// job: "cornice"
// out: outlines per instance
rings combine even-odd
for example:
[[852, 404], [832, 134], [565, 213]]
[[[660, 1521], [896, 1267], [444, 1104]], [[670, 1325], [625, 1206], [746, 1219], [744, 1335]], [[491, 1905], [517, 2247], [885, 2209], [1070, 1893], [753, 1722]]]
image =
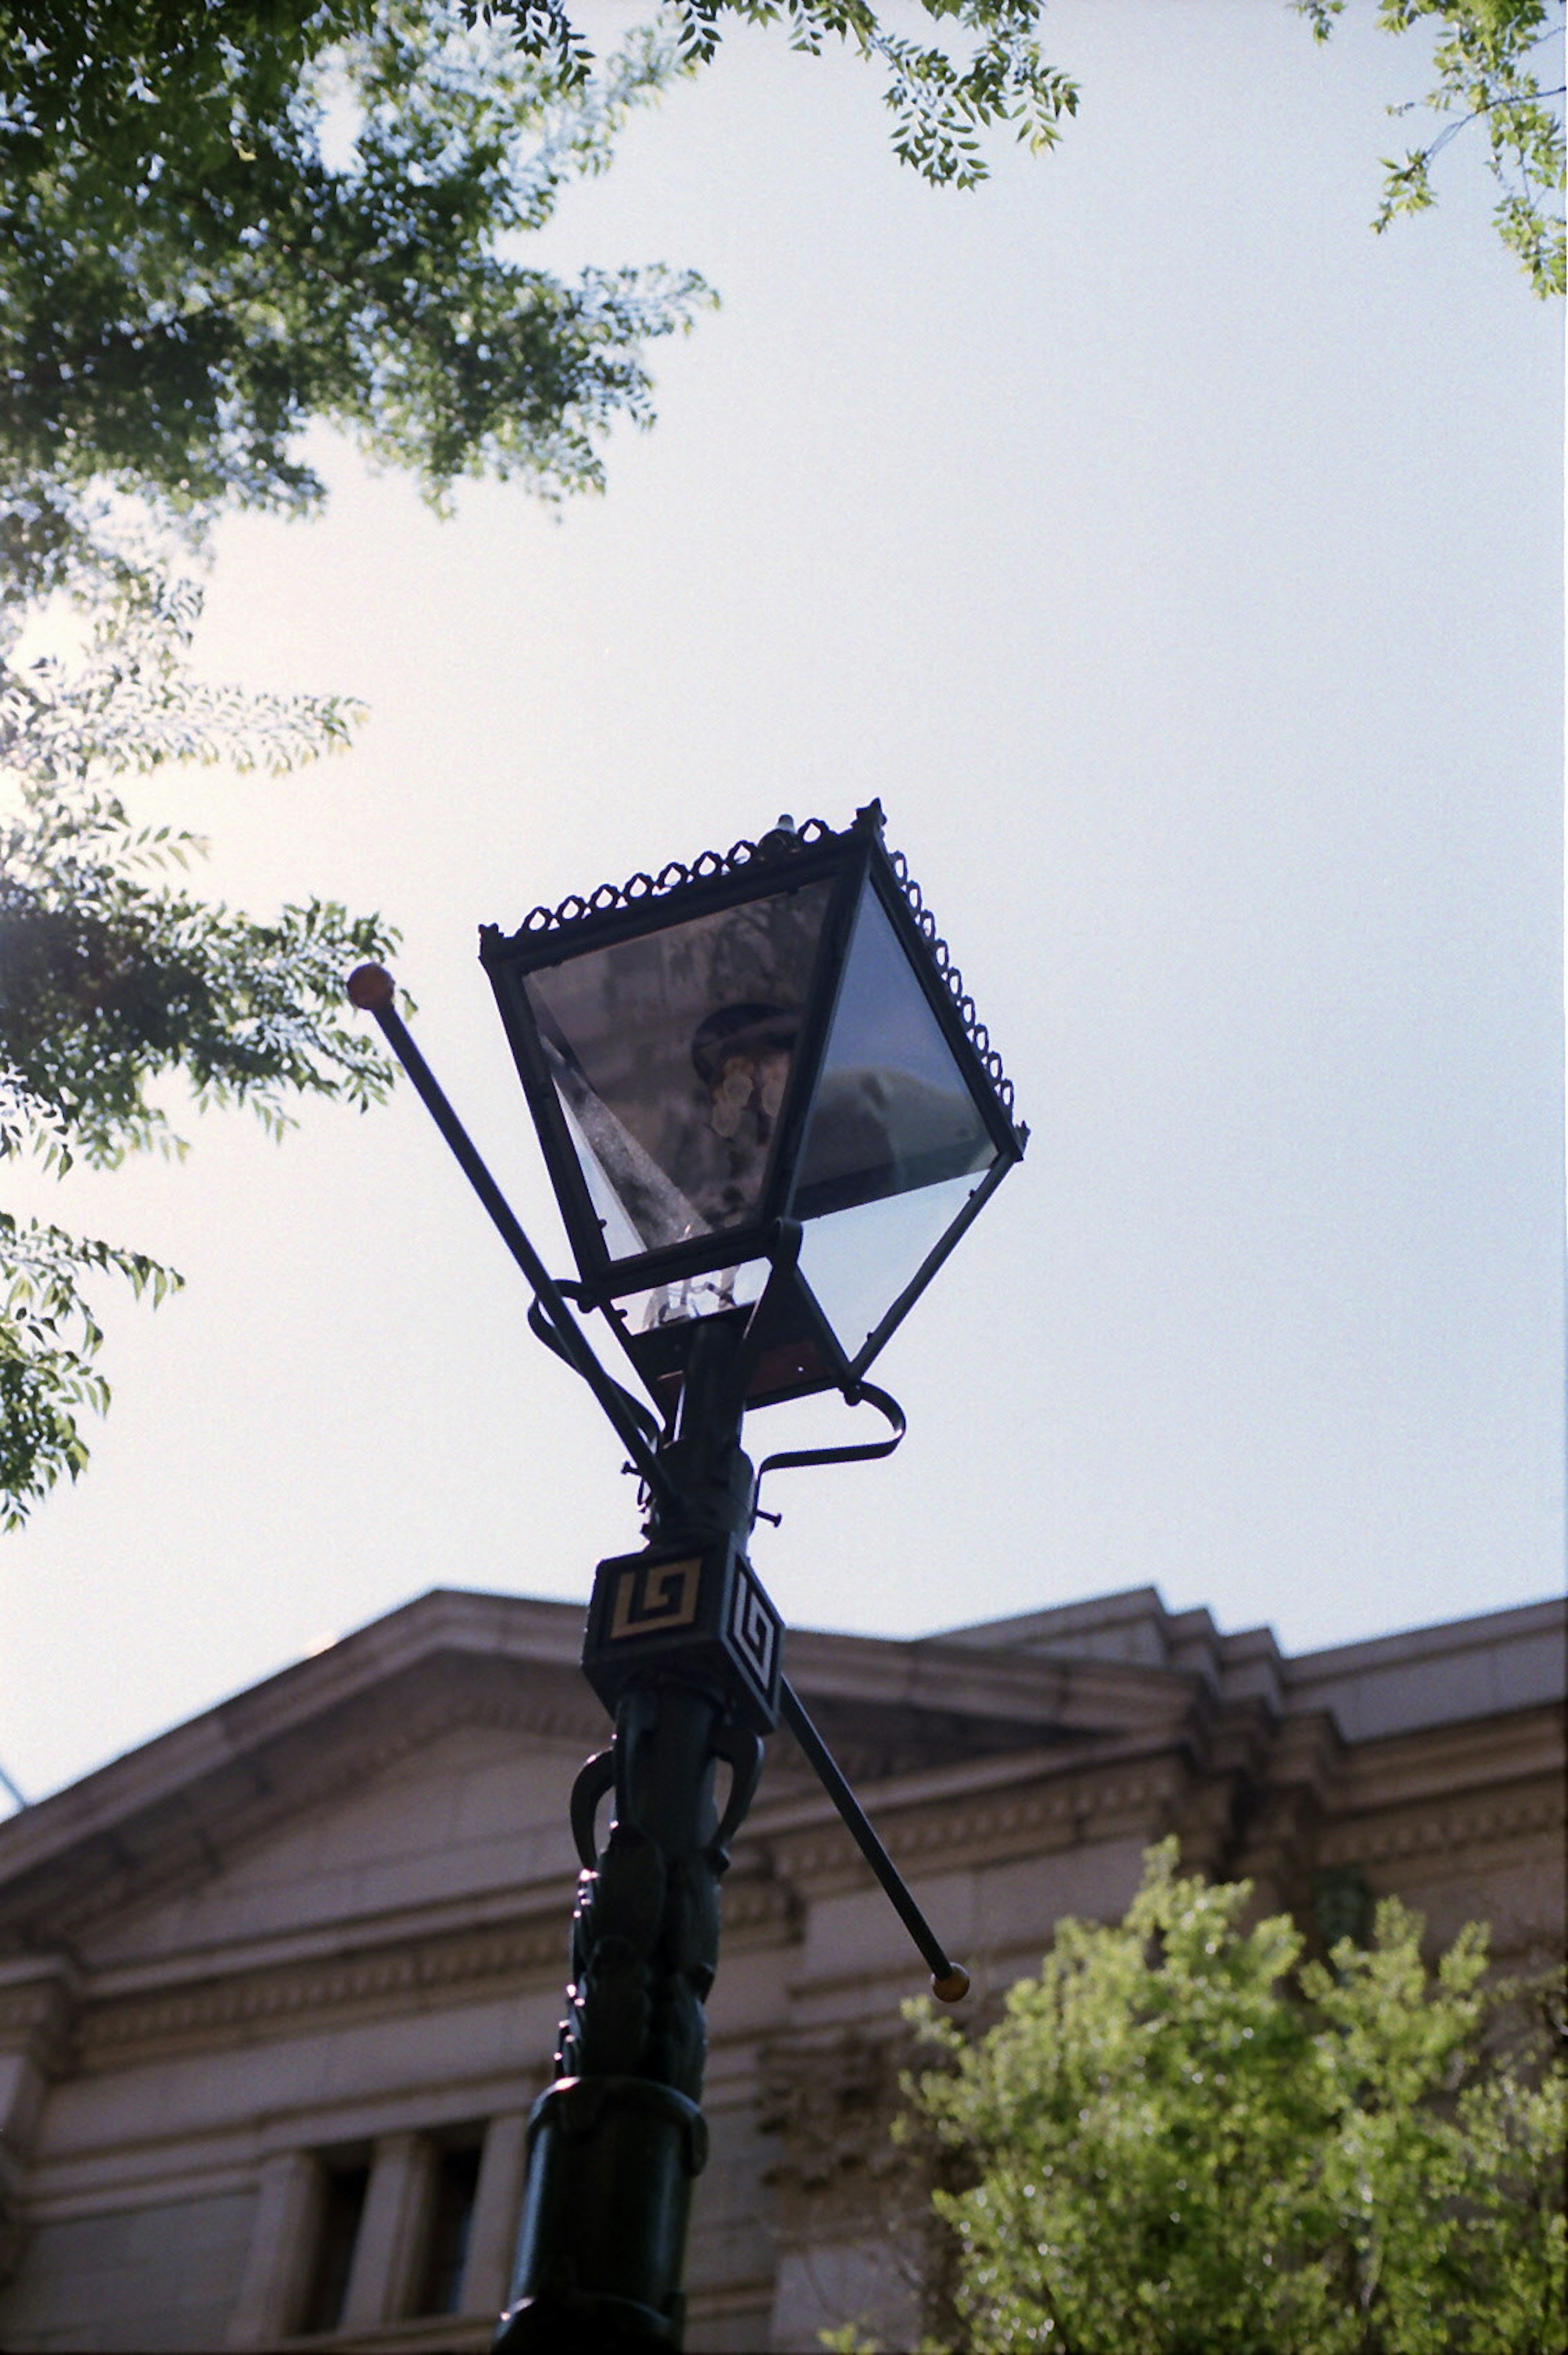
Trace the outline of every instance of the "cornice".
[[[1137, 1832], [1150, 1839], [1180, 1829], [1217, 1870], [1228, 1869], [1229, 1849], [1258, 1806], [1307, 1785], [1319, 1809], [1332, 1802], [1345, 1747], [1331, 1720], [1321, 1714], [1285, 1726], [1255, 1697], [1220, 1701], [1206, 1695], [1182, 1725], [1168, 1732], [1147, 1732], [1142, 1739], [1014, 1752], [889, 1779], [861, 1793], [890, 1852], [911, 1872], [958, 1860], [988, 1862]], [[769, 1806], [764, 1794], [743, 1837], [773, 1858], [777, 1870], [805, 1886], [863, 1870], [823, 1795], [797, 1787]]]
[[1347, 1810], [1383, 1809], [1392, 1805], [1424, 1802], [1456, 1792], [1511, 1784], [1524, 1776], [1562, 1774], [1564, 1759], [1564, 1726], [1561, 1708], [1540, 1704], [1499, 1717], [1489, 1717], [1346, 1745], [1341, 1803]]
[[1561, 1831], [1564, 1815], [1564, 1796], [1560, 1775], [1552, 1774], [1480, 1797], [1472, 1796], [1363, 1813], [1324, 1827], [1316, 1844], [1317, 1863], [1328, 1867], [1349, 1864], [1379, 1865], [1428, 1857], [1437, 1859], [1479, 1850], [1491, 1852], [1510, 1842]]
[[313, 1724], [332, 1709], [446, 1651], [575, 1671], [581, 1645], [581, 1612], [576, 1605], [437, 1588], [191, 1719], [0, 1824], [0, 1875], [12, 1876], [64, 1839], [80, 1838], [140, 1805], [234, 1764], [260, 1745]]
[[1558, 1594], [1457, 1620], [1443, 1621], [1301, 1654], [1283, 1656], [1283, 1674], [1288, 1698], [1300, 1693], [1310, 1706], [1321, 1705], [1310, 1697], [1313, 1685], [1342, 1682], [1346, 1678], [1394, 1672], [1458, 1655], [1497, 1654], [1514, 1645], [1542, 1636], [1560, 1639], [1568, 1629], [1568, 1599]]
[[[215, 1977], [165, 1991], [96, 1996], [89, 1984], [73, 2041], [73, 2064], [83, 2073], [99, 2073], [178, 2052], [207, 2050], [233, 2039], [293, 2035], [306, 2029], [428, 2009], [432, 1996], [455, 2005], [506, 1998], [563, 1981], [568, 1966], [568, 1892], [557, 1885], [525, 1916], [433, 1937], [375, 1944], [333, 1956]], [[722, 1891], [723, 1935], [731, 1951], [786, 1935], [792, 1914], [790, 1893], [775, 1882], [753, 1875], [734, 1877]]]
[[[1113, 1773], [1151, 1757], [1167, 1754], [1185, 1746], [1155, 1731], [1134, 1738], [1064, 1746], [1049, 1743], [934, 1764], [880, 1779], [860, 1793], [877, 1817], [928, 1806], [944, 1808], [970, 1799], [1044, 1782], [1065, 1785], [1075, 1777]], [[814, 1776], [792, 1781], [787, 1788], [770, 1797], [767, 1780], [748, 1820], [741, 1840], [755, 1837], [771, 1840], [796, 1830], [838, 1820], [831, 1803]]]
[[187, 1987], [168, 1996], [120, 1998], [85, 2006], [77, 2038], [77, 2059], [83, 2073], [98, 2072], [177, 2051], [206, 2048], [228, 2036], [291, 2033], [310, 2025], [405, 2009], [434, 1991], [458, 2001], [475, 1999], [501, 1981], [509, 1986], [564, 1968], [565, 1932], [559, 1912], [554, 1918], [451, 1940], [433, 1950], [420, 1945], [360, 1953], [330, 1964], [304, 1965]]
[[[1139, 1832], [1152, 1838], [1164, 1828], [1164, 1815], [1188, 1786], [1191, 1771], [1179, 1751], [1168, 1744], [1128, 1748], [1115, 1760], [1066, 1768], [1038, 1754], [1010, 1774], [976, 1774], [971, 1785], [914, 1793], [886, 1785], [875, 1794], [872, 1811], [879, 1833], [900, 1868], [912, 1876], [961, 1863], [994, 1862]], [[791, 1823], [768, 1825], [758, 1838], [780, 1876], [805, 1891], [864, 1875], [867, 1870], [848, 1833], [823, 1801]]]
[[961, 1710], [1019, 1723], [1108, 1735], [1178, 1721], [1188, 1714], [1203, 1679], [1186, 1668], [982, 1646], [936, 1636], [906, 1641], [792, 1630], [788, 1637], [787, 1671], [807, 1701], [900, 1704], [937, 1713]]
[[294, 1966], [330, 1966], [358, 1953], [433, 1942], [509, 1925], [517, 1919], [569, 1905], [570, 1874], [564, 1865], [560, 1872], [528, 1881], [280, 1930], [273, 1934], [195, 1945], [140, 1960], [113, 1960], [92, 1966], [91, 1985], [96, 2002], [169, 1993], [180, 1988]]

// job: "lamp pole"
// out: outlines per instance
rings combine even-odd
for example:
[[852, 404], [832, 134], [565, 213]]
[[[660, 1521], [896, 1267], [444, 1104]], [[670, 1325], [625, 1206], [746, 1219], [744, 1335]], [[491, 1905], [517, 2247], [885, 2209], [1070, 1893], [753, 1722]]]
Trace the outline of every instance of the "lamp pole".
[[[496, 2347], [516, 2355], [560, 2355], [592, 2347], [613, 2350], [680, 2344], [683, 2305], [680, 2285], [691, 2187], [707, 2157], [707, 2131], [699, 2105], [706, 2053], [705, 2003], [718, 1964], [720, 1878], [763, 1764], [760, 1734], [736, 1721], [722, 1678], [672, 1659], [628, 1674], [615, 1702], [613, 1743], [578, 1777], [571, 1815], [583, 1861], [571, 1931], [571, 1973], [551, 2084], [531, 2118], [528, 2179], [513, 2290]], [[735, 1335], [719, 1327], [703, 1335], [683, 1387], [677, 1430], [663, 1453], [680, 1499], [650, 1511], [648, 1571], [636, 1593], [636, 1569], [609, 1565], [609, 1623], [628, 1581], [623, 1625], [638, 1606], [656, 1616], [662, 1594], [688, 1608], [684, 1587], [694, 1574], [669, 1557], [699, 1564], [742, 1543], [751, 1525], [752, 1470], [740, 1445], [740, 1408], [734, 1394]], [[605, 1792], [613, 1791], [613, 1817], [603, 1846], [594, 1846], [593, 1820]], [[731, 1791], [721, 1824], [713, 1793], [719, 1760], [730, 1764]]]
[[[994, 1050], [902, 864], [886, 851], [874, 803], [842, 835], [784, 821], [761, 841], [532, 914], [509, 940], [487, 926], [481, 942], [583, 1277], [557, 1283], [521, 1229], [397, 1011], [391, 975], [372, 965], [349, 977], [349, 998], [376, 1018], [534, 1293], [530, 1327], [586, 1381], [630, 1455], [646, 1502], [643, 1549], [597, 1566], [581, 1665], [613, 1721], [613, 1739], [575, 1778], [570, 1820], [581, 1864], [553, 2082], [535, 2105], [515, 2277], [496, 2355], [641, 2355], [682, 2344], [682, 2266], [692, 2186], [704, 2163], [705, 2004], [717, 1970], [720, 1880], [761, 1775], [764, 1738], [784, 1721], [950, 2002], [969, 1987], [925, 1919], [783, 1672], [784, 1626], [745, 1555], [762, 1476], [773, 1469], [887, 1455], [903, 1436], [902, 1410], [863, 1378], [869, 1363], [1028, 1141]], [[916, 1270], [861, 1340], [840, 1332], [802, 1265], [803, 1224], [904, 1203], [924, 1188], [941, 1205]], [[773, 1455], [755, 1473], [740, 1443], [749, 1408], [831, 1389], [879, 1409], [892, 1433], [876, 1443]], [[650, 1394], [675, 1401], [663, 1422], [605, 1372], [571, 1303], [604, 1308]], [[739, 1274], [761, 1263], [768, 1275], [749, 1307], [736, 1297]]]

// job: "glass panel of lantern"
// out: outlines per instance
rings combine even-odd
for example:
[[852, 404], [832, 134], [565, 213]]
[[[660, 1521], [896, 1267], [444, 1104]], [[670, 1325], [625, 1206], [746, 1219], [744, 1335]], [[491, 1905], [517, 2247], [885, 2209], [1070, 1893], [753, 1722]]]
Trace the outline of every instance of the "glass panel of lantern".
[[800, 1269], [847, 1358], [854, 1359], [894, 1298], [941, 1241], [997, 1158], [999, 1148], [912, 959], [869, 877], [861, 891], [850, 947], [805, 1130], [791, 1208], [805, 1223]]
[[826, 880], [617, 941], [528, 975], [524, 986], [549, 1073], [613, 1261], [669, 1248], [753, 1223], [761, 1213], [832, 883]]

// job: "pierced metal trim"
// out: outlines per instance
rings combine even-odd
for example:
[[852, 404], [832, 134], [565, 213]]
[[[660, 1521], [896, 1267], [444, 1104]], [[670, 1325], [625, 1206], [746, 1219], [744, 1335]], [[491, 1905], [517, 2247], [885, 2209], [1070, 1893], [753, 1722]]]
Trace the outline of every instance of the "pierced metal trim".
[[998, 1098], [1010, 1121], [1015, 1115], [1015, 1091], [990, 1038], [987, 1027], [979, 1019], [973, 997], [965, 991], [961, 970], [956, 965], [901, 852], [889, 847], [886, 854], [917, 926], [928, 946], [937, 970], [953, 1000], [968, 1038], [989, 1077]]
[[[571, 894], [554, 908], [539, 905], [529, 911], [512, 937], [535, 936], [569, 926], [588, 915], [606, 913], [670, 893], [695, 881], [711, 879], [747, 867], [761, 857], [766, 859], [777, 854], [763, 851], [758, 843], [743, 838], [726, 851], [706, 850], [689, 863], [670, 860], [655, 874], [640, 870], [621, 885], [603, 884], [587, 896]], [[796, 840], [789, 848], [808, 847], [831, 837], [834, 831], [822, 820], [811, 817], [795, 829]]]
[[[588, 895], [571, 894], [554, 908], [539, 904], [528, 912], [510, 939], [536, 938], [568, 927], [591, 915], [605, 914], [671, 894], [689, 884], [739, 871], [757, 861], [773, 862], [836, 837], [835, 829], [814, 816], [802, 823], [786, 844], [777, 834], [760, 842], [741, 838], [726, 851], [706, 850], [690, 862], [669, 861], [655, 873], [640, 870], [622, 884], [603, 883]], [[970, 1041], [1009, 1120], [1016, 1124], [1014, 1089], [957, 967], [901, 852], [882, 843], [890, 866]], [[872, 803], [846, 834], [869, 822], [881, 842], [881, 810]]]

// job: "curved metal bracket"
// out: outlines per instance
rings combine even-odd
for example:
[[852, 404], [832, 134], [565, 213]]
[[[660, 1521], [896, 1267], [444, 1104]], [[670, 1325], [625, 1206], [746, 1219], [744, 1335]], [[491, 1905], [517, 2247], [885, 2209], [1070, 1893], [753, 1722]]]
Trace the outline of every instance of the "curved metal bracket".
[[597, 1864], [596, 1820], [599, 1805], [615, 1781], [615, 1762], [613, 1749], [607, 1748], [588, 1758], [574, 1781], [570, 1799], [570, 1820], [574, 1844], [584, 1869], [592, 1871]]
[[[605, 1382], [622, 1402], [627, 1414], [643, 1432], [652, 1445], [657, 1446], [665, 1433], [656, 1415], [633, 1393], [606, 1375]], [[574, 1371], [579, 1370], [574, 1359], [563, 1345], [556, 1329], [537, 1295], [530, 1303], [526, 1316], [530, 1332]], [[576, 1289], [557, 1281], [564, 1298]]]
[[759, 1500], [763, 1478], [774, 1470], [878, 1459], [888, 1456], [900, 1445], [907, 1429], [907, 1419], [901, 1405], [888, 1392], [870, 1383], [861, 1382], [848, 1388], [842, 1392], [847, 1403], [854, 1407], [863, 1401], [876, 1407], [891, 1427], [891, 1436], [882, 1440], [827, 1448], [782, 1452], [765, 1458], [758, 1469], [753, 1485], [752, 1518], [759, 1518]]

